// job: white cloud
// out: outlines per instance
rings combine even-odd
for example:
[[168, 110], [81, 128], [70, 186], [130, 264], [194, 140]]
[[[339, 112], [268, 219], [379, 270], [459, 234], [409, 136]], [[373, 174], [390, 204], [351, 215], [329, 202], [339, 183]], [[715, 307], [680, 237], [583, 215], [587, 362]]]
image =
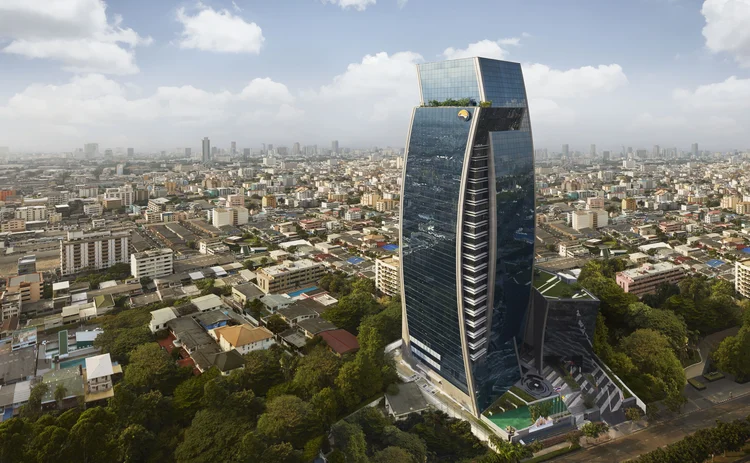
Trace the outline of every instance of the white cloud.
[[695, 90], [683, 89], [685, 88], [676, 89], [673, 93], [673, 98], [687, 107], [702, 109], [715, 109], [720, 110], [743, 109], [750, 109], [750, 79], [738, 79], [734, 75], [721, 82], [698, 86]]
[[398, 7], [401, 9], [403, 9], [406, 5], [408, 2], [408, 0], [397, 0]]
[[[316, 91], [304, 93], [303, 97], [307, 102], [320, 110], [321, 114], [331, 112], [355, 117], [341, 122], [344, 126], [348, 122], [358, 124], [364, 122], [397, 120], [399, 124], [407, 120], [410, 114], [409, 109], [419, 102], [419, 96], [416, 78], [416, 64], [423, 61], [422, 55], [411, 52], [401, 52], [390, 55], [384, 51], [373, 55], [366, 55], [360, 63], [353, 63], [348, 66], [346, 72], [335, 77], [331, 84], [323, 86]], [[358, 125], [360, 131], [364, 126]]]
[[[268, 78], [254, 78], [241, 89], [216, 91], [187, 86], [158, 88], [154, 91], [144, 91], [126, 83], [118, 83], [99, 75], [80, 77], [62, 85], [33, 85], [15, 95], [5, 106], [0, 106], [0, 138], [13, 145], [28, 143], [22, 135], [32, 129], [39, 133], [58, 133], [54, 148], [59, 147], [60, 140], [67, 140], [75, 147], [88, 139], [104, 143], [108, 140], [130, 139], [162, 146], [166, 143], [181, 144], [206, 135], [220, 137], [224, 134], [238, 140], [290, 142], [290, 136], [313, 143], [328, 139], [338, 139], [356, 146], [391, 144], [398, 147], [404, 142], [413, 106], [419, 105], [419, 90], [415, 65], [425, 61], [419, 53], [405, 51], [391, 54], [384, 52], [366, 55], [359, 61], [350, 64], [327, 84], [297, 94], [281, 83]], [[570, 127], [595, 119], [589, 112], [598, 104], [585, 97], [598, 96], [626, 85], [628, 81], [619, 65], [615, 65], [558, 70], [539, 64], [524, 65], [531, 116], [536, 136], [552, 133], [561, 137], [568, 136]]]
[[255, 23], [250, 23], [226, 10], [216, 10], [201, 5], [201, 10], [192, 16], [187, 13], [184, 7], [177, 10], [177, 21], [184, 25], [179, 43], [180, 48], [231, 53], [249, 53], [258, 54], [265, 40], [260, 27]]
[[706, 24], [702, 32], [706, 40], [706, 45], [709, 50], [715, 53], [726, 52], [732, 54], [737, 62], [744, 67], [750, 67], [750, 29], [748, 25], [750, 21], [750, 0], [705, 0], [701, 12], [705, 18]]
[[521, 38], [519, 37], [511, 37], [507, 38], [499, 39], [498, 43], [501, 45], [510, 46], [519, 46], [520, 44]]
[[267, 78], [255, 79], [237, 93], [226, 90], [210, 91], [187, 85], [178, 87], [162, 86], [146, 97], [134, 96], [131, 86], [114, 81], [100, 74], [90, 74], [85, 76], [76, 76], [66, 83], [59, 85], [33, 84], [10, 98], [0, 109], [0, 137], [18, 145], [29, 143], [26, 134], [31, 127], [36, 132], [55, 136], [48, 148], [60, 148], [60, 143], [80, 144], [84, 138], [95, 138], [107, 142], [114, 140], [127, 140], [131, 142], [188, 141], [197, 137], [194, 129], [199, 128], [209, 134], [225, 132], [247, 134], [250, 121], [257, 137], [277, 130], [276, 137], [289, 128], [280, 124], [300, 119], [305, 111], [295, 106], [295, 100], [286, 86]]
[[138, 72], [133, 47], [150, 44], [153, 39], [142, 37], [132, 29], [119, 27], [123, 19], [117, 15], [110, 23], [106, 14], [106, 5], [103, 0], [51, 0], [43, 1], [17, 0], [3, 0], [0, 4], [0, 38], [10, 39], [10, 43], [2, 49], [3, 52], [31, 58], [48, 59], [62, 63], [64, 69], [76, 72], [98, 72], [112, 74], [133, 74]]
[[[334, 4], [339, 6], [343, 9], [351, 8], [360, 11], [364, 11], [368, 6], [376, 4], [376, 0], [322, 0], [323, 4], [328, 3]], [[403, 0], [399, 0], [399, 4]]]
[[230, 2], [232, 3], [233, 8], [236, 12], [240, 12], [244, 11], [237, 5], [235, 1]]
[[249, 100], [268, 104], [279, 103], [290, 104], [294, 102], [294, 98], [285, 85], [274, 81], [269, 78], [257, 78], [252, 81], [241, 91], [239, 96], [244, 100]]
[[444, 58], [450, 60], [463, 58], [476, 57], [476, 56], [495, 59], [505, 59], [509, 53], [500, 46], [500, 41], [482, 40], [481, 41], [469, 44], [466, 49], [458, 49], [451, 47], [447, 48], [443, 53]]
[[628, 84], [628, 80], [620, 65], [616, 64], [594, 66], [586, 66], [563, 71], [554, 69], [542, 64], [523, 64], [524, 79], [528, 94], [530, 98], [584, 98], [600, 92], [610, 92]]

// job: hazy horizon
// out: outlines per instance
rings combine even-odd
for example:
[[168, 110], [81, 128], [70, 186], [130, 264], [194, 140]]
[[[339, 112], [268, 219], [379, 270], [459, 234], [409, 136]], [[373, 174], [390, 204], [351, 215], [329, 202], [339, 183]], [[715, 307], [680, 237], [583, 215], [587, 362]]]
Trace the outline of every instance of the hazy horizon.
[[216, 145], [258, 149], [262, 143], [330, 146], [330, 140], [339, 139], [341, 147], [404, 146], [411, 110], [419, 102], [415, 64], [472, 55], [522, 62], [529, 101], [535, 148], [556, 151], [566, 142], [572, 151], [587, 153], [589, 144], [618, 153], [622, 145], [650, 150], [652, 145], [688, 151], [694, 141], [706, 150], [723, 151], [748, 146], [742, 127], [750, 123], [750, 36], [743, 26], [750, 22], [750, 0], [638, 0], [621, 4], [588, 0], [571, 4], [534, 0], [512, 4], [486, 0], [291, 0], [263, 3], [246, 0], [165, 3], [142, 0], [0, 0], [0, 67], [8, 72], [0, 74], [0, 144], [16, 152], [66, 152], [93, 141], [102, 149], [129, 146], [148, 153], [183, 146], [196, 149], [205, 135]]

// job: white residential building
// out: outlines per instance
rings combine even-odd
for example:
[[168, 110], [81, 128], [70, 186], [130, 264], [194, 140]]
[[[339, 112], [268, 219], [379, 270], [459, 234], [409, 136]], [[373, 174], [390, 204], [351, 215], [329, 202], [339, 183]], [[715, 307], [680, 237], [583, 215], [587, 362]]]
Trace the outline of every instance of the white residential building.
[[142, 277], [155, 278], [173, 274], [173, 266], [174, 250], [167, 248], [160, 249], [148, 250], [143, 252], [131, 254], [131, 274], [136, 278], [144, 278]]
[[45, 206], [23, 206], [25, 207], [20, 207], [15, 210], [15, 219], [22, 219], [27, 222], [38, 221], [43, 221], [47, 220], [47, 210]]
[[235, 226], [244, 225], [248, 223], [249, 219], [249, 214], [248, 209], [241, 207], [231, 207], [227, 208], [217, 208], [212, 211], [211, 221], [213, 226], [218, 228], [226, 225]]
[[735, 287], [736, 291], [745, 297], [750, 297], [750, 259], [746, 260], [735, 262]]
[[106, 188], [104, 195], [104, 200], [120, 200], [122, 206], [129, 206], [133, 204], [135, 196], [135, 193], [133, 189], [130, 185], [127, 185], [122, 187], [116, 188]]
[[84, 204], [83, 208], [84, 214], [92, 216], [98, 216], [102, 215], [104, 210], [102, 204], [98, 203], [93, 203], [89, 204]]
[[589, 209], [591, 210], [579, 211], [573, 211], [571, 214], [571, 227], [576, 230], [580, 230], [586, 228], [596, 229], [608, 225], [608, 213], [602, 209]]
[[155, 334], [156, 332], [167, 329], [167, 323], [171, 320], [177, 318], [174, 311], [171, 307], [151, 311], [151, 320], [149, 324], [150, 331]]
[[301, 287], [311, 284], [316, 283], [326, 272], [324, 264], [308, 259], [304, 259], [299, 261], [286, 261], [281, 264], [260, 269], [257, 273], [258, 286], [265, 294], [276, 293]]
[[99, 270], [108, 268], [116, 264], [129, 262], [129, 240], [130, 236], [128, 232], [118, 232], [114, 233], [110, 231], [89, 233], [85, 233], [81, 231], [72, 231], [67, 234], [67, 239], [60, 242], [60, 261], [61, 275], [66, 276], [72, 275], [86, 269]]
[[113, 382], [112, 377], [115, 372], [109, 353], [86, 358], [85, 361], [87, 396], [92, 395], [96, 398], [97, 393], [110, 391], [113, 387]]
[[400, 263], [399, 258], [394, 256], [383, 259], [376, 259], [375, 264], [375, 278], [376, 288], [383, 293], [392, 296], [400, 293]]

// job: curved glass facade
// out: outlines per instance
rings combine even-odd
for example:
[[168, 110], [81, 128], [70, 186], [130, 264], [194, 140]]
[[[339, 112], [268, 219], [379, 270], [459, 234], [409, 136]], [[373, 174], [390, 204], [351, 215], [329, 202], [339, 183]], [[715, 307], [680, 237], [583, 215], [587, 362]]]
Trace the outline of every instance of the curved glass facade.
[[[402, 247], [403, 299], [409, 346], [415, 360], [434, 371], [469, 396], [480, 412], [521, 377], [515, 348], [530, 303], [534, 233], [534, 196], [533, 149], [525, 91], [520, 65], [481, 58], [470, 58], [418, 66], [423, 102], [469, 98], [475, 101], [492, 101], [492, 107], [419, 107], [414, 111], [406, 161], [402, 200]], [[471, 118], [458, 118], [458, 111], [469, 110]]]
[[[458, 201], [466, 147], [472, 123], [457, 118], [457, 108], [418, 108], [413, 117], [407, 167], [403, 189], [402, 261], [406, 305], [409, 313], [409, 331], [414, 355], [468, 395], [458, 318], [456, 271], [456, 229], [458, 217]], [[466, 108], [472, 115], [476, 108]]]

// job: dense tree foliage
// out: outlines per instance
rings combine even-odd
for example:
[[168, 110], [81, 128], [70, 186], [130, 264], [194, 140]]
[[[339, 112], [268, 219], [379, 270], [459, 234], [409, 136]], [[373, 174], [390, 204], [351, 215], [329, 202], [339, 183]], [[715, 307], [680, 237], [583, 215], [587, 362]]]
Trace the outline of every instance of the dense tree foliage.
[[[324, 343], [312, 343], [301, 358], [278, 346], [244, 355], [245, 366], [224, 377], [215, 368], [195, 377], [191, 369], [177, 367], [174, 359], [156, 343], [147, 326], [151, 312], [170, 302], [115, 312], [100, 319], [105, 330], [95, 343], [124, 366], [124, 374], [108, 404], [83, 410], [77, 407], [66, 411], [42, 411], [43, 386], [34, 389], [21, 417], [0, 423], [0, 462], [170, 462], [186, 463], [223, 461], [234, 462], [306, 463], [316, 457], [321, 450], [330, 451], [327, 437], [331, 431], [340, 432], [352, 444], [335, 450], [330, 458], [359, 458], [358, 448], [362, 449], [363, 461], [425, 461], [430, 450], [418, 433], [397, 428], [377, 410], [369, 408], [358, 418], [342, 428], [336, 423], [363, 405], [380, 396], [387, 387], [397, 381], [394, 364], [382, 354], [384, 346], [400, 336], [400, 302], [396, 299], [375, 299], [373, 282], [332, 275], [329, 283], [344, 302], [344, 308], [355, 312], [353, 332], [358, 334], [360, 349], [356, 354], [341, 358], [330, 352]], [[438, 442], [442, 426], [459, 436], [460, 421], [437, 420], [434, 424], [423, 424], [418, 431]], [[469, 456], [487, 451], [480, 443]], [[211, 289], [210, 281], [203, 289]]]
[[700, 430], [675, 443], [640, 456], [632, 463], [702, 463], [719, 454], [726, 451], [736, 451], [743, 447], [750, 436], [750, 423], [745, 419], [726, 423], [718, 421], [716, 427]]
[[[588, 261], [581, 274], [580, 284], [600, 299], [601, 308], [597, 321], [593, 344], [594, 350], [637, 395], [647, 402], [656, 400], [669, 399], [671, 403], [680, 404], [685, 378], [680, 359], [686, 356], [689, 338], [689, 328], [681, 314], [667, 307], [653, 308], [638, 300], [635, 296], [623, 292], [611, 277], [621, 266], [611, 259], [600, 262]], [[674, 291], [665, 287], [662, 292], [666, 294]], [[672, 296], [664, 302], [666, 306], [672, 298], [682, 296]], [[699, 291], [698, 286], [693, 285], [691, 290]]]
[[750, 380], [750, 325], [744, 324], [736, 336], [730, 336], [724, 339], [713, 353], [712, 356], [716, 366], [720, 369], [734, 375], [737, 381], [744, 382]]

